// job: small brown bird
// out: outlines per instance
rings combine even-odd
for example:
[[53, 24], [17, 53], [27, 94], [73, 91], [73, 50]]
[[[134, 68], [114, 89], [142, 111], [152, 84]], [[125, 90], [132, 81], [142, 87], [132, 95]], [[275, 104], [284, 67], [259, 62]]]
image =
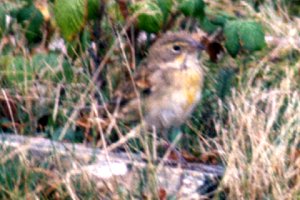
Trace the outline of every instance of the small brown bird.
[[[116, 91], [112, 102], [118, 102], [120, 107], [117, 118], [127, 122], [143, 122], [144, 127], [150, 131], [154, 128], [158, 132], [165, 134], [168, 129], [172, 127], [177, 127], [184, 123], [191, 114], [200, 99], [204, 76], [204, 68], [202, 64], [199, 60], [199, 54], [205, 48], [193, 35], [187, 32], [179, 32], [175, 33], [167, 33], [157, 40], [150, 48], [146, 59], [140, 64], [130, 80], [120, 84]], [[127, 134], [128, 138], [136, 136], [137, 129], [129, 134]], [[121, 141], [111, 146], [117, 146]]]
[[133, 81], [129, 81], [120, 85], [115, 94], [116, 98], [121, 100], [122, 106], [120, 112], [121, 119], [130, 120], [143, 119], [147, 128], [156, 128], [157, 131], [167, 130], [171, 127], [178, 127], [189, 117], [196, 105], [200, 99], [204, 76], [204, 72], [202, 64], [199, 60], [199, 53], [205, 48], [201, 43], [194, 38], [192, 34], [185, 32], [180, 32], [176, 33], [168, 33], [161, 37], [151, 46], [147, 58], [141, 64], [133, 76]]

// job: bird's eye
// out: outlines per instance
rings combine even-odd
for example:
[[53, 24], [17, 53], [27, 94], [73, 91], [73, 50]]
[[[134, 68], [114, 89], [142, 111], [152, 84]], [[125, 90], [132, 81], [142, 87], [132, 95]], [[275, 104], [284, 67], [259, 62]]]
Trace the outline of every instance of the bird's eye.
[[173, 51], [177, 53], [181, 51], [181, 47], [178, 45], [174, 45], [172, 49]]

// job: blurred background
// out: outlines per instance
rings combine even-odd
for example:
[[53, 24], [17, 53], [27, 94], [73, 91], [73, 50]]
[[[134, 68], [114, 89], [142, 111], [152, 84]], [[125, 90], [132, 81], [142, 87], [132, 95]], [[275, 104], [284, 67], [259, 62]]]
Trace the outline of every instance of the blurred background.
[[[24, 0], [0, 1], [0, 132], [4, 134], [13, 134], [42, 137], [73, 143], [81, 143], [101, 149], [104, 145], [99, 133], [104, 130], [105, 142], [112, 143], [117, 141], [119, 133], [126, 134], [135, 124], [125, 124], [118, 122], [118, 128], [107, 129], [107, 124], [93, 112], [110, 100], [119, 82], [128, 78], [147, 54], [147, 50], [154, 41], [166, 32], [183, 30], [199, 33], [199, 38], [207, 47], [201, 58], [206, 67], [206, 77], [201, 101], [193, 115], [180, 129], [184, 136], [176, 146], [187, 161], [226, 166], [226, 172], [214, 197], [224, 199], [300, 199], [300, 141], [299, 137], [300, 125], [299, 85], [300, 73], [300, 0], [211, 0], [38, 0]], [[41, 199], [70, 199], [70, 195], [66, 189], [59, 175], [55, 175], [56, 179], [55, 184], [50, 184], [50, 174], [33, 171], [20, 157], [16, 156], [0, 164], [0, 199], [17, 199], [37, 197]], [[76, 180], [77, 195], [83, 199], [111, 199], [116, 190], [102, 193], [92, 185]], [[119, 194], [118, 198], [144, 198], [157, 197], [156, 191], [140, 190], [134, 188]], [[140, 153], [146, 148], [139, 141], [129, 141], [128, 153]], [[173, 140], [177, 135], [179, 130], [170, 130]], [[44, 165], [40, 169], [52, 171], [50, 166]], [[1, 152], [0, 157], [6, 157], [8, 152]], [[172, 199], [172, 194], [163, 197]]]

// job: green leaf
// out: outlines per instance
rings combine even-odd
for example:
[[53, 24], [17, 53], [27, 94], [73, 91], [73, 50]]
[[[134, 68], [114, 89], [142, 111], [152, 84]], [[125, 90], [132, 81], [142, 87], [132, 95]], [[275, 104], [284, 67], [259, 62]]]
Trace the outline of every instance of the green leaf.
[[184, 15], [194, 17], [198, 17], [203, 18], [204, 16], [204, 12], [205, 4], [203, 0], [181, 0], [179, 7], [179, 9]]
[[214, 16], [214, 17], [210, 19], [212, 23], [217, 25], [224, 26], [225, 22], [226, 24], [227, 18], [221, 15], [218, 15]]
[[239, 30], [239, 34], [240, 42], [243, 48], [251, 52], [254, 51], [261, 50], [265, 45], [265, 36], [261, 25], [254, 21], [246, 21], [243, 23], [241, 23]]
[[161, 10], [159, 6], [152, 2], [149, 1], [145, 2], [139, 2], [133, 5], [133, 10], [134, 12], [139, 14], [138, 17], [138, 25], [139, 29], [144, 30], [147, 32], [152, 33], [154, 33], [159, 32], [162, 26], [163, 22], [163, 15]]
[[226, 40], [225, 42], [225, 46], [230, 55], [234, 57], [237, 55], [240, 49], [240, 45], [239, 41], [238, 30], [241, 22], [237, 20], [233, 20], [235, 21], [230, 21], [225, 24], [224, 31], [224, 35]]
[[[56, 69], [54, 69], [59, 67], [58, 56], [59, 55], [55, 53], [43, 54], [45, 53], [41, 53], [37, 54], [34, 54], [34, 55], [31, 60], [30, 64], [35, 70], [40, 79], [47, 80], [51, 80], [59, 70]], [[39, 73], [42, 71], [44, 73]]]
[[6, 83], [10, 86], [21, 86], [25, 84], [25, 82], [28, 84], [32, 83], [37, 77], [42, 80], [46, 80], [50, 81], [57, 82], [65, 81], [69, 83], [72, 82], [74, 75], [72, 68], [65, 60], [61, 66], [59, 63], [59, 54], [50, 52], [51, 53], [43, 54], [45, 53], [35, 54], [30, 60], [22, 56], [8, 56], [10, 55], [0, 57], [0, 68], [2, 77], [0, 77]]
[[42, 13], [32, 4], [24, 7], [17, 11], [17, 16], [16, 14], [17, 20], [18, 22], [22, 24], [22, 25], [25, 30], [25, 36], [28, 42], [31, 43], [36, 43], [42, 40], [42, 35], [41, 28], [44, 20], [43, 17]]
[[220, 26], [213, 24], [206, 16], [202, 19], [199, 19], [200, 27], [206, 32], [210, 34], [214, 33], [217, 29], [219, 26], [220, 28]]
[[34, 71], [33, 67], [29, 64], [28, 60], [26, 59], [22, 56], [14, 56], [16, 57], [8, 56], [3, 56], [5, 57], [1, 57], [1, 60], [5, 59], [6, 60], [5, 65], [0, 66], [2, 71], [3, 69], [3, 74], [5, 78], [5, 79], [9, 85], [14, 86], [21, 84], [24, 84], [25, 82], [33, 80], [34, 76]]
[[235, 16], [230, 15], [227, 13], [223, 11], [221, 11], [217, 13], [211, 13], [211, 15], [207, 14], [209, 17], [208, 17], [211, 22], [216, 25], [220, 25], [220, 26], [224, 27], [224, 25], [225, 25], [227, 21], [231, 20], [235, 20], [236, 19]]
[[173, 3], [173, 0], [157, 0], [157, 4], [160, 8], [163, 14], [163, 21], [166, 22], [169, 15], [171, 11]]
[[96, 19], [99, 15], [99, 11], [100, 1], [98, 0], [55, 0], [54, 7], [54, 13], [57, 24], [63, 36], [67, 41], [71, 41], [78, 33], [82, 31], [88, 20]]
[[260, 24], [254, 21], [244, 20], [232, 20], [234, 21], [230, 21], [226, 22], [224, 29], [224, 33], [226, 41], [225, 42], [225, 46], [228, 52], [234, 57], [237, 55], [241, 48], [242, 49], [251, 52], [255, 51], [260, 50], [265, 46], [265, 36], [262, 28]]
[[35, 54], [32, 58], [31, 66], [32, 64], [32, 66], [38, 74], [40, 79], [45, 80], [47, 80], [57, 82], [65, 81], [69, 83], [71, 83], [73, 79], [74, 76], [73, 71], [70, 65], [64, 60], [63, 61], [62, 65], [59, 64], [59, 54], [55, 53], [50, 53], [46, 54], [40, 53], [42, 54]]
[[85, 5], [85, 0], [56, 0], [54, 4], [54, 13], [57, 24], [63, 36], [67, 41], [71, 41], [74, 37], [79, 32], [81, 31], [85, 23], [85, 9], [86, 3]]
[[234, 16], [229, 15], [226, 13], [222, 11], [216, 13], [211, 11], [212, 10], [207, 9], [205, 12], [205, 16], [201, 18], [198, 18], [199, 24], [202, 29], [210, 34], [215, 32], [217, 29], [218, 28], [224, 28], [225, 25], [227, 21], [232, 20], [236, 19], [235, 18]]

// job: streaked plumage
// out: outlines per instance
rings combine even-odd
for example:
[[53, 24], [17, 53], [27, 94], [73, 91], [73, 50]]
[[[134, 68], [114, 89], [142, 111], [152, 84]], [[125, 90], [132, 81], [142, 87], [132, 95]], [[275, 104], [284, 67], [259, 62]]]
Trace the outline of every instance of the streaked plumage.
[[[149, 50], [147, 58], [143, 61], [134, 74], [134, 83], [130, 80], [121, 84], [115, 93], [115, 99], [119, 99], [121, 103], [121, 107], [119, 117], [127, 121], [139, 121], [142, 117], [148, 127], [154, 127], [158, 130], [164, 130], [174, 126], [179, 126], [189, 117], [196, 105], [200, 100], [204, 74], [203, 67], [198, 58], [199, 53], [203, 48], [199, 41], [193, 38], [192, 34], [185, 32], [171, 33], [166, 34], [156, 41]], [[134, 88], [139, 92], [137, 93]]]

